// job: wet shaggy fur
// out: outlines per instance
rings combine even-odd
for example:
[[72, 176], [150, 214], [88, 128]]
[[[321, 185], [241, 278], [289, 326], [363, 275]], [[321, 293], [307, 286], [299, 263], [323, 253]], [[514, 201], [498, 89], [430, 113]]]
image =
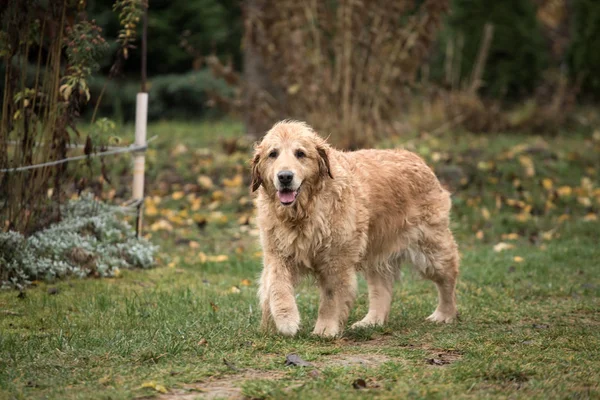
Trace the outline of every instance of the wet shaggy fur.
[[[264, 256], [264, 263], [259, 290], [263, 327], [273, 321], [278, 331], [285, 335], [295, 335], [300, 326], [300, 318], [293, 291], [303, 275], [312, 274], [320, 287], [320, 303], [314, 335], [335, 336], [341, 334], [356, 296], [358, 271], [363, 273], [368, 283], [369, 309], [367, 315], [353, 326], [382, 325], [387, 320], [392, 299], [392, 288], [400, 263], [407, 261], [415, 265], [422, 275], [435, 283], [438, 290], [438, 307], [427, 319], [437, 322], [452, 322], [456, 317], [455, 287], [459, 265], [457, 245], [449, 228], [450, 195], [440, 184], [432, 170], [416, 154], [403, 150], [366, 150], [343, 152], [333, 149], [305, 123], [293, 121], [283, 121], [274, 125], [257, 146], [252, 163], [252, 190], [257, 192], [258, 223]], [[290, 185], [295, 197], [292, 204], [284, 205], [281, 199], [290, 200], [290, 192], [282, 194], [280, 171], [291, 171], [294, 177]]]

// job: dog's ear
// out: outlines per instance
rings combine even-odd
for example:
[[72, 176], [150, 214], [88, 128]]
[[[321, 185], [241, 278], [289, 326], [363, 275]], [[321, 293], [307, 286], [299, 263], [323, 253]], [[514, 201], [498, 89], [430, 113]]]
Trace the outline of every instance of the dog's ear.
[[333, 179], [333, 175], [332, 174], [328, 155], [328, 151], [325, 147], [321, 146], [319, 146], [316, 148], [320, 158], [319, 161], [319, 168], [322, 175], [323, 176], [327, 175], [332, 179]]
[[258, 164], [260, 159], [260, 157], [259, 153], [256, 153], [252, 161], [251, 170], [251, 191], [254, 192], [260, 187], [262, 183], [262, 179], [259, 172], [258, 168]]

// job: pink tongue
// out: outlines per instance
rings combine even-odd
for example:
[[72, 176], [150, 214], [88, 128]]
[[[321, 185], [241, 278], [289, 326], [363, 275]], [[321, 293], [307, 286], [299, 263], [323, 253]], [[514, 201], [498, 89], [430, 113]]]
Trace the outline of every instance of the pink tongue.
[[281, 202], [284, 203], [290, 203], [294, 201], [295, 197], [295, 192], [289, 191], [278, 191], [278, 196]]

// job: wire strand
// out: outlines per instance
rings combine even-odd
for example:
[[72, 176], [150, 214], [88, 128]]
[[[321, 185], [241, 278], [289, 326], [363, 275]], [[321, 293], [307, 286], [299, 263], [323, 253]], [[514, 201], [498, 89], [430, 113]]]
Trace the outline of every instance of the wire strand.
[[144, 145], [131, 145], [127, 147], [117, 148], [110, 150], [93, 154], [70, 157], [58, 160], [37, 164], [12, 168], [4, 169], [0, 169], [0, 173], [16, 172], [20, 172], [45, 167], [58, 165], [72, 161], [88, 159], [88, 158], [103, 157], [117, 154], [135, 152], [146, 150], [148, 147], [147, 143]]

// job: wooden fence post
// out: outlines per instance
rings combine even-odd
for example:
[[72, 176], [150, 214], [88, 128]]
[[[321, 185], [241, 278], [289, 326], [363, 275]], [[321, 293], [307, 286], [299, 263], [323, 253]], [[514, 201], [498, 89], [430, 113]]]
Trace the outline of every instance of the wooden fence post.
[[[135, 145], [142, 146], [146, 145], [147, 127], [147, 117], [148, 95], [147, 93], [138, 93], [136, 99], [136, 113], [135, 136]], [[145, 151], [140, 151], [135, 153], [134, 157], [133, 178], [133, 199], [137, 201], [143, 201], [144, 195], [145, 156]], [[138, 215], [136, 227], [136, 233], [139, 238], [142, 234], [142, 215], [143, 203], [140, 203], [138, 207]]]
[[[147, 78], [146, 74], [147, 62], [147, 37], [148, 15], [148, 5], [146, 2], [143, 17], [141, 68], [141, 92], [136, 95], [136, 101], [135, 145], [146, 146], [147, 126], [148, 96], [146, 82]], [[139, 202], [137, 214], [136, 233], [138, 239], [142, 234], [143, 205], [144, 193], [145, 157], [145, 150], [136, 153], [134, 156], [134, 171], [132, 196], [134, 200]]]

